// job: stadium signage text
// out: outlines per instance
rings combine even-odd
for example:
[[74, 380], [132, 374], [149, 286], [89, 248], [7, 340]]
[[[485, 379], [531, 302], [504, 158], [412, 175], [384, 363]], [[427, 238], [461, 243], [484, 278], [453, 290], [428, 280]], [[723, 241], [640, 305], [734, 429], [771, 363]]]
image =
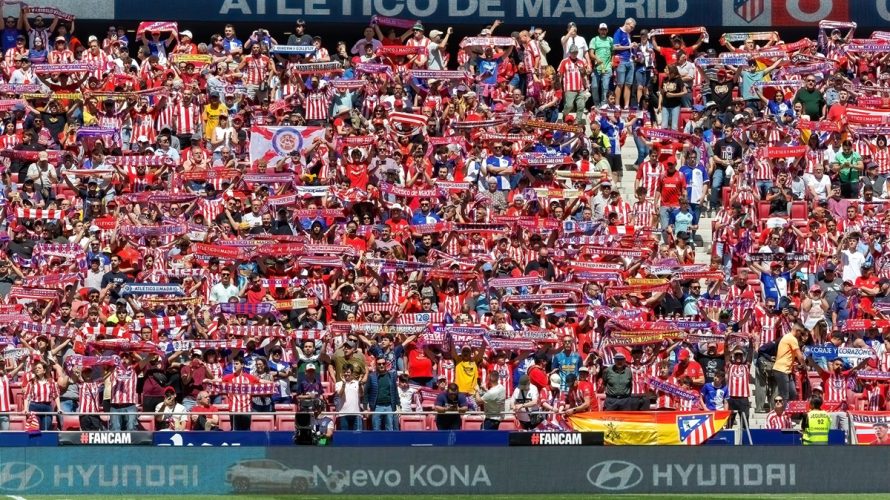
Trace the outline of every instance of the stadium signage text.
[[333, 492], [339, 492], [350, 487], [361, 488], [370, 486], [377, 487], [396, 487], [401, 486], [438, 488], [443, 487], [491, 487], [492, 483], [485, 465], [469, 466], [448, 465], [434, 464], [432, 465], [410, 465], [406, 471], [395, 469], [346, 469], [338, 470], [329, 465], [326, 470], [317, 465], [313, 467], [313, 473], [317, 484], [327, 484], [329, 489]]
[[[676, 487], [681, 486], [685, 488], [709, 488], [717, 486], [772, 486], [791, 487], [796, 486], [796, 464], [791, 464], [722, 463], [718, 464], [653, 464], [647, 483], [655, 488]], [[643, 468], [631, 462], [612, 460], [596, 463], [588, 469], [587, 478], [592, 485], [601, 490], [612, 491], [620, 491], [633, 488], [646, 479]]]

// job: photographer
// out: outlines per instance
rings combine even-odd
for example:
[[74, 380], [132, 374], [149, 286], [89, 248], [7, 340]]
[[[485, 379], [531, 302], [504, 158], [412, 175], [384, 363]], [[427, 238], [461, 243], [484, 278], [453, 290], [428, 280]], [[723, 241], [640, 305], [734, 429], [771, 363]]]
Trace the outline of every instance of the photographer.
[[332, 418], [321, 415], [325, 408], [325, 404], [320, 398], [301, 400], [298, 405], [298, 412], [296, 416], [296, 432], [294, 438], [294, 443], [300, 445], [313, 445], [324, 446], [330, 443], [334, 432], [334, 422]]
[[438, 430], [459, 430], [461, 427], [461, 415], [468, 411], [468, 403], [466, 397], [458, 391], [458, 387], [456, 383], [452, 383], [447, 386], [446, 391], [438, 395], [433, 409], [437, 412], [436, 423]]

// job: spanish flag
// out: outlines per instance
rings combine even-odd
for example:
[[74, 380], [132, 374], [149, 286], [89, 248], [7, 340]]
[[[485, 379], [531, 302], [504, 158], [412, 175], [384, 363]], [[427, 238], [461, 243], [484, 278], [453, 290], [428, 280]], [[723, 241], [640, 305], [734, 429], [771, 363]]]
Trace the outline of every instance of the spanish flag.
[[606, 444], [617, 445], [700, 445], [724, 427], [730, 415], [730, 411], [696, 412], [674, 412], [670, 411], [660, 412], [653, 411], [649, 412], [588, 412], [569, 417], [569, 422], [574, 431], [603, 432]]

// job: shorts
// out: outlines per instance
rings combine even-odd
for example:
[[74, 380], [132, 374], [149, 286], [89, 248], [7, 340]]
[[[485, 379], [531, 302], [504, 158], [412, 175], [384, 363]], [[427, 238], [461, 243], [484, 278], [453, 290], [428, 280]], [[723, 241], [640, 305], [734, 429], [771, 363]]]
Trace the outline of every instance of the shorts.
[[649, 69], [644, 66], [640, 66], [642, 67], [637, 67], [634, 73], [634, 85], [641, 87], [648, 87], [651, 77], [651, 73]]
[[625, 85], [632, 85], [634, 82], [634, 65], [633, 61], [623, 61], [617, 66], [615, 82], [616, 86]]
[[623, 165], [620, 153], [618, 154], [609, 154], [608, 157], [612, 173], [616, 173], [623, 172]]

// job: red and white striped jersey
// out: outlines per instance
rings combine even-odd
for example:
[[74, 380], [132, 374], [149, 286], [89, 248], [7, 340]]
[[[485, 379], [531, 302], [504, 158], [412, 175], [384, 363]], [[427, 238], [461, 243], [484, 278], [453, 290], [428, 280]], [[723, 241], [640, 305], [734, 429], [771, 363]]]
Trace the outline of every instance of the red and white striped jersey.
[[872, 156], [874, 148], [874, 146], [871, 142], [861, 139], [854, 142], [853, 146], [853, 150], [858, 153], [862, 157], [868, 156]]
[[776, 430], [787, 429], [791, 428], [791, 422], [790, 417], [787, 413], [777, 414], [775, 411], [771, 411], [767, 416], [767, 424], [766, 428], [772, 430]]
[[873, 154], [873, 160], [878, 166], [878, 173], [881, 175], [885, 175], [890, 174], [890, 148], [883, 147], [885, 148], [876, 148]]
[[[429, 44], [431, 43], [430, 39], [424, 36], [419, 40], [413, 37], [409, 38], [406, 42], [406, 46], [413, 47], [423, 47], [428, 48]], [[425, 69], [427, 65], [428, 60], [428, 56], [426, 52], [417, 55], [413, 62], [414, 67], [419, 68]]]
[[30, 402], [47, 403], [53, 403], [59, 395], [59, 391], [57, 383], [52, 378], [46, 378], [43, 380], [37, 380], [36, 378], [31, 380], [28, 386], [27, 398]]
[[462, 305], [464, 301], [462, 295], [445, 295], [443, 299], [442, 306], [444, 311], [454, 317], [460, 313], [462, 308]]
[[398, 304], [405, 300], [410, 290], [407, 284], [390, 283], [387, 287], [388, 303], [393, 304]]
[[636, 178], [639, 181], [640, 185], [646, 188], [646, 198], [653, 199], [658, 191], [658, 186], [659, 180], [664, 173], [664, 167], [658, 162], [645, 161], [638, 167]]
[[759, 327], [758, 332], [759, 336], [758, 341], [758, 345], [762, 345], [776, 340], [779, 336], [779, 316], [769, 315], [763, 305], [758, 304], [755, 308], [754, 312], [755, 318]]
[[153, 115], [150, 113], [138, 113], [134, 112], [131, 117], [132, 127], [131, 140], [130, 144], [134, 146], [137, 142], [137, 139], [141, 136], [147, 137], [150, 143], [154, 143], [156, 132]]
[[536, 41], [530, 41], [525, 45], [525, 49], [523, 53], [523, 61], [525, 73], [533, 73], [536, 68], [538, 67], [540, 58], [540, 50]]
[[111, 380], [112, 382], [111, 403], [117, 405], [135, 405], [137, 401], [136, 393], [137, 379], [135, 368], [128, 366], [117, 366], [114, 371]]
[[816, 273], [819, 268], [824, 264], [825, 256], [816, 258], [817, 252], [828, 253], [835, 254], [836, 250], [827, 237], [821, 236], [814, 240], [810, 237], [803, 240], [802, 243], [801, 251], [814, 257], [807, 262], [806, 268], [808, 273]]
[[194, 134], [202, 129], [201, 120], [201, 115], [199, 107], [192, 103], [186, 104], [180, 101], [171, 106], [171, 119], [169, 124], [173, 124], [177, 134]]
[[[657, 390], [655, 391], [656, 397], [655, 409], [668, 408], [673, 409], [675, 406], [672, 395], [663, 391]], [[658, 379], [668, 383], [676, 385], [678, 380], [672, 376], [667, 377], [669, 378], [663, 379], [659, 376]]]
[[869, 385], [864, 388], [862, 395], [865, 402], [865, 411], [884, 411], [886, 407], [886, 400], [887, 384], [879, 384]]
[[253, 55], [249, 55], [244, 58], [245, 65], [244, 68], [244, 83], [248, 85], [259, 85], [268, 78], [270, 60], [268, 56], [262, 55], [255, 57]]
[[[604, 209], [606, 215], [612, 213], [616, 213], [618, 216], [618, 224], [629, 228], [634, 226], [626, 226], [633, 223], [629, 220], [631, 217], [631, 207], [627, 202], [619, 201], [619, 202], [607, 204]], [[628, 234], [632, 233], [631, 230]]]
[[81, 57], [81, 62], [97, 64], [98, 68], [91, 75], [101, 81], [105, 72], [108, 71], [109, 65], [114, 66], [108, 54], [100, 50], [94, 54], [91, 50], [86, 50]]
[[579, 92], [585, 89], [587, 85], [582, 72], [586, 67], [586, 63], [583, 59], [579, 58], [574, 61], [568, 58], [561, 61], [557, 72], [562, 76], [562, 80], [563, 92]]
[[823, 398], [825, 403], [841, 403], [846, 401], [848, 383], [850, 379], [848, 372], [842, 372], [841, 374], [831, 373], [822, 377]]
[[0, 412], [6, 413], [11, 411], [11, 399], [10, 382], [8, 376], [4, 374], [0, 376]]
[[631, 393], [635, 395], [641, 395], [647, 393], [649, 388], [648, 383], [650, 375], [650, 365], [646, 364], [631, 364], [630, 367], [632, 375], [632, 389]]
[[[249, 413], [251, 410], [251, 402], [252, 396], [249, 394], [229, 394], [228, 397], [230, 404], [230, 411], [238, 413]], [[231, 374], [223, 377], [223, 381], [235, 384], [252, 384], [260, 382], [256, 377], [242, 372], [239, 374]]]
[[14, 70], [14, 62], [22, 57], [27, 57], [30, 51], [26, 48], [20, 49], [14, 47], [7, 50], [4, 55], [4, 63], [7, 67], [8, 74]]
[[890, 351], [886, 350], [882, 353], [880, 360], [880, 369], [883, 371], [890, 371]]
[[755, 181], [771, 181], [775, 178], [773, 166], [767, 158], [756, 158], [754, 165], [754, 177]]
[[334, 91], [333, 86], [327, 86], [326, 88], [318, 90], [305, 90], [303, 94], [303, 99], [304, 115], [306, 120], [311, 121], [327, 120], [329, 116], [329, 111], [331, 107], [331, 102]]
[[631, 212], [631, 222], [635, 227], [648, 228], [654, 227], [656, 220], [654, 215], [655, 207], [653, 203], [649, 201], [642, 201], [634, 203]]
[[444, 377], [447, 383], [451, 383], [454, 382], [455, 374], [455, 365], [453, 360], [448, 359], [444, 359], [437, 363], [436, 370], [436, 375], [437, 379]]
[[51, 64], [55, 64], [72, 63], [76, 60], [74, 54], [71, 50], [65, 49], [61, 50], [53, 50], [49, 52], [48, 57], [48, 62]]
[[96, 382], [85, 382], [80, 384], [78, 392], [79, 396], [78, 413], [92, 414], [101, 413], [101, 392], [100, 385]]
[[727, 385], [730, 397], [745, 398], [750, 397], [750, 386], [749, 382], [750, 372], [750, 365], [746, 363], [736, 364], [738, 363], [731, 363], [726, 367]]

